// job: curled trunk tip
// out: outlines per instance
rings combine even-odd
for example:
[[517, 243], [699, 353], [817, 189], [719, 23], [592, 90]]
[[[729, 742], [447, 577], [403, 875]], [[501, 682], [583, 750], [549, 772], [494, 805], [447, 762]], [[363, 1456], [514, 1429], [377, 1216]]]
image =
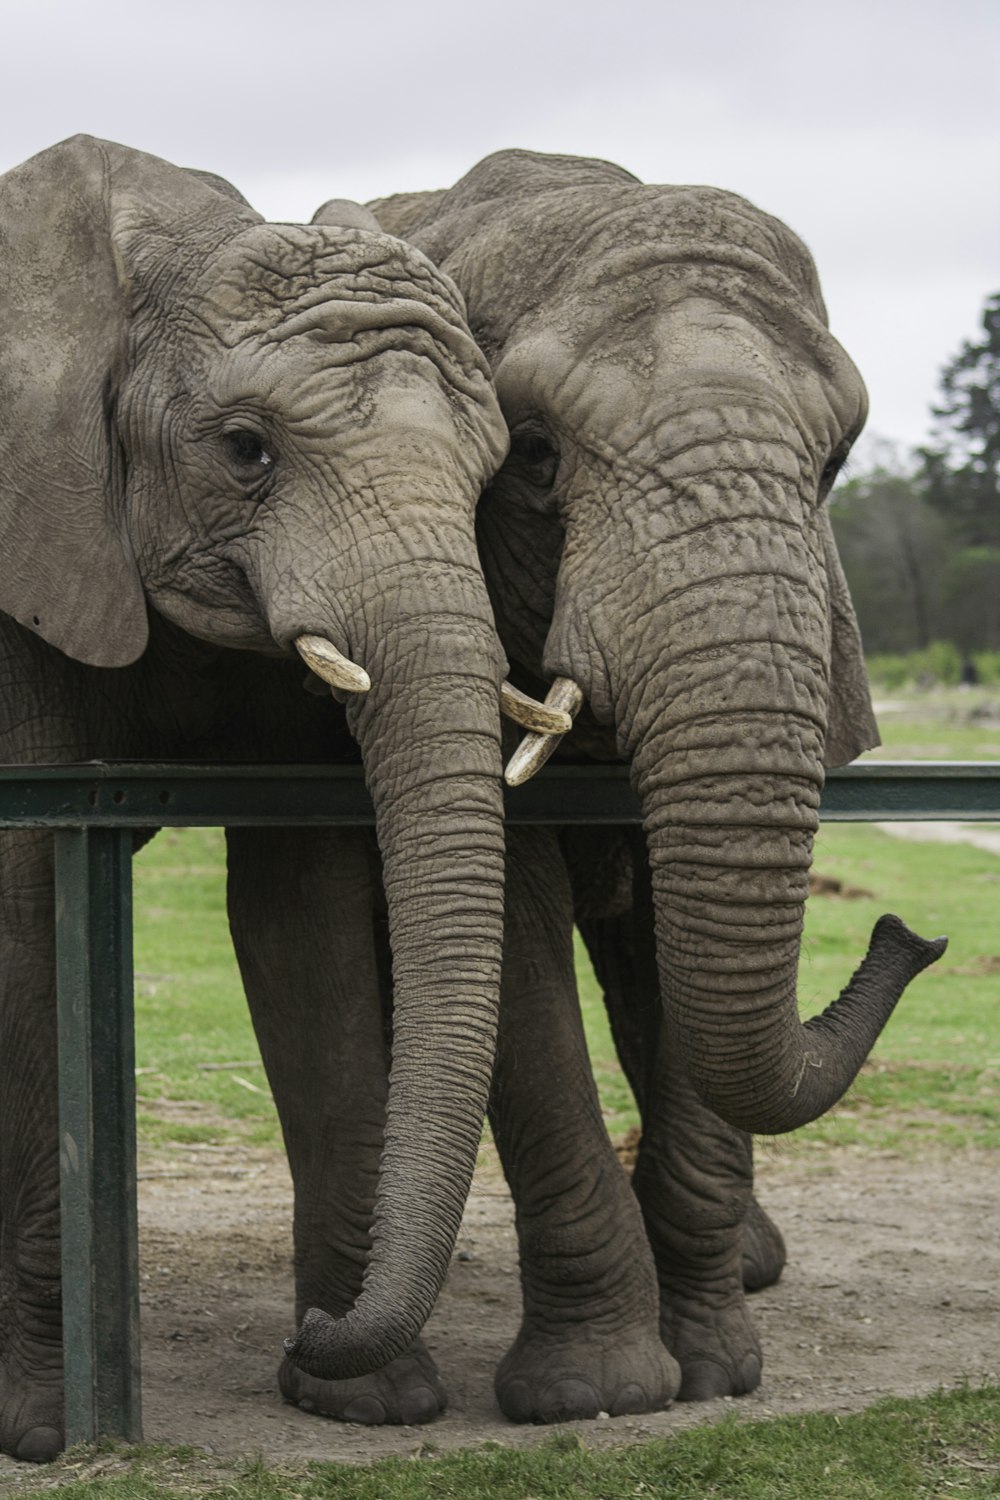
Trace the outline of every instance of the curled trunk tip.
[[416, 1337], [422, 1324], [418, 1323], [411, 1330], [397, 1322], [393, 1324], [394, 1339], [387, 1343], [384, 1331], [376, 1331], [358, 1306], [342, 1317], [336, 1319], [317, 1307], [307, 1309], [295, 1338], [283, 1340], [284, 1351], [294, 1365], [308, 1375], [325, 1380], [347, 1379], [367, 1374], [381, 1367], [405, 1352]]
[[794, 1130], [820, 1117], [836, 1104], [854, 1080], [908, 983], [944, 953], [948, 938], [924, 939], [909, 929], [897, 915], [882, 915], [873, 930], [867, 953], [842, 993], [823, 1013], [800, 1025], [794, 1005], [785, 1012], [778, 1075], [786, 1080], [762, 1100], [748, 1099], [745, 1079], [732, 1088], [700, 1060], [692, 1063], [692, 1077], [705, 1102], [732, 1125], [754, 1134], [776, 1134]]
[[947, 949], [949, 939], [943, 935], [930, 939], [924, 939], [910, 929], [897, 915], [889, 913], [882, 916], [875, 925], [869, 947], [869, 952], [883, 944], [899, 949], [901, 953], [909, 955], [909, 959], [915, 966], [908, 978], [913, 977], [941, 957]]

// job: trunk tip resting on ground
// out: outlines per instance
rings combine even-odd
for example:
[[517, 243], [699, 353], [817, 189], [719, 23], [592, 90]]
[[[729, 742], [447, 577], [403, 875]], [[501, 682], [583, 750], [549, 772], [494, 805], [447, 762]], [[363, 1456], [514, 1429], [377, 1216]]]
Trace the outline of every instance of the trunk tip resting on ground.
[[356, 1308], [341, 1318], [334, 1318], [319, 1308], [307, 1309], [296, 1337], [282, 1341], [285, 1353], [302, 1372], [319, 1379], [348, 1379], [367, 1374], [403, 1354], [419, 1333], [419, 1326], [407, 1331], [401, 1343], [398, 1337], [388, 1344], [372, 1328], [365, 1328]]

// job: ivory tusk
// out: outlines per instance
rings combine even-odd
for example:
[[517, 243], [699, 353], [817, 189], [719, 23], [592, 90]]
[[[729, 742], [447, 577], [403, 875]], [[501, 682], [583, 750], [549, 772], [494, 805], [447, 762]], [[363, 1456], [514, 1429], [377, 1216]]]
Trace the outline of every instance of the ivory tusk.
[[572, 727], [572, 718], [561, 707], [550, 702], [551, 687], [544, 704], [517, 689], [508, 680], [501, 686], [501, 713], [524, 728], [543, 735], [563, 735]]
[[332, 687], [348, 693], [366, 693], [371, 687], [371, 680], [365, 670], [352, 662], [323, 637], [305, 633], [294, 640], [295, 646], [310, 670]]
[[[520, 785], [530, 779], [547, 761], [563, 737], [563, 732], [532, 732], [524, 737], [505, 769], [505, 782], [512, 787]], [[546, 695], [545, 707], [560, 709], [572, 723], [584, 700], [583, 692], [571, 678], [556, 678]]]

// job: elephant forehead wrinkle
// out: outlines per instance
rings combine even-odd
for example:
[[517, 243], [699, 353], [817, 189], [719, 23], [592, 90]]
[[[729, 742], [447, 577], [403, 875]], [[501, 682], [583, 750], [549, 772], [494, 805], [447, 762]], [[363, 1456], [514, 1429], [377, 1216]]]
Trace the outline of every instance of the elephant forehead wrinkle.
[[328, 298], [357, 303], [403, 301], [419, 303], [456, 328], [464, 327], [464, 305], [455, 285], [419, 251], [401, 241], [369, 231], [292, 226], [261, 225], [230, 240], [213, 266], [204, 292], [224, 296], [227, 312], [238, 317], [282, 319], [292, 307]]
[[697, 271], [714, 265], [751, 274], [768, 284], [777, 298], [796, 302], [815, 317], [826, 319], [812, 258], [803, 243], [785, 226], [740, 197], [720, 189], [662, 186], [620, 188], [615, 195], [608, 195], [609, 210], [585, 221], [586, 192], [577, 195], [582, 205], [573, 213], [566, 194], [559, 211], [564, 223], [571, 216], [586, 247], [578, 262], [580, 276], [616, 280], [634, 270], [646, 271], [657, 266], [677, 264]]

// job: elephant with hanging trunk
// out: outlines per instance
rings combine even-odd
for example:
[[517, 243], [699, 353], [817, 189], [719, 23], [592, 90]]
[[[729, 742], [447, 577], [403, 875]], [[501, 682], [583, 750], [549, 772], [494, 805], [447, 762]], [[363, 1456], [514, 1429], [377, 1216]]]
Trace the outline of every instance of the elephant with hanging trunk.
[[[506, 453], [506, 431], [454, 285], [419, 252], [387, 234], [356, 204], [323, 228], [267, 224], [225, 183], [114, 144], [76, 136], [0, 177], [0, 761], [21, 764], [112, 758], [241, 761], [362, 760], [376, 810], [378, 849], [366, 833], [233, 829], [229, 836], [230, 920], [295, 1176], [297, 1307], [332, 1314], [333, 1363], [363, 1420], [378, 1392], [384, 1418], [419, 1421], [440, 1404], [417, 1338], [447, 1267], [482, 1129], [494, 1051], [502, 927], [503, 845], [499, 698], [502, 691], [523, 723], [553, 716], [502, 685], [505, 670], [473, 537], [476, 498]], [[63, 1443], [52, 845], [45, 833], [3, 833], [0, 852], [0, 1448], [24, 1460], [50, 1458]], [[384, 1038], [372, 921], [383, 883], [394, 985], [391, 1077], [384, 1076]], [[306, 1110], [301, 1083], [306, 1071], [318, 1084]]]
[[[827, 1111], [847, 1089], [908, 981], [943, 951], [885, 916], [851, 985], [823, 1015], [801, 1024], [795, 992], [803, 913], [824, 766], [843, 763], [876, 741], [859, 640], [824, 505], [832, 482], [866, 416], [866, 394], [855, 368], [831, 335], [809, 252], [787, 228], [738, 197], [709, 188], [647, 186], [608, 162], [508, 151], [486, 158], [450, 190], [370, 204], [383, 226], [424, 250], [460, 287], [511, 433], [511, 453], [479, 505], [479, 547], [504, 647], [524, 687], [550, 683], [549, 701], [581, 716], [567, 752], [627, 761], [643, 808], [644, 838], [509, 834], [507, 912], [499, 1051], [490, 1110], [517, 1207], [525, 1306], [523, 1328], [496, 1375], [499, 1400], [510, 1417], [537, 1420], [646, 1409], [676, 1393], [694, 1399], [748, 1391], [760, 1380], [761, 1352], [745, 1308], [740, 1265], [745, 1231], [754, 1239], [749, 1270], [760, 1281], [776, 1274], [777, 1237], [753, 1205], [750, 1133], [790, 1131]], [[631, 1199], [603, 1132], [575, 1010], [569, 932], [575, 906], [608, 994], [614, 1030], [643, 1113], [643, 1137]], [[507, 768], [514, 784], [540, 765], [555, 740], [530, 735]], [[680, 1369], [663, 1361], [657, 1326]]]

